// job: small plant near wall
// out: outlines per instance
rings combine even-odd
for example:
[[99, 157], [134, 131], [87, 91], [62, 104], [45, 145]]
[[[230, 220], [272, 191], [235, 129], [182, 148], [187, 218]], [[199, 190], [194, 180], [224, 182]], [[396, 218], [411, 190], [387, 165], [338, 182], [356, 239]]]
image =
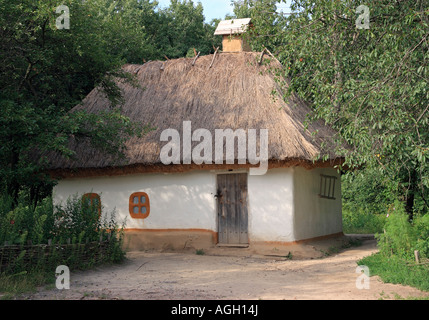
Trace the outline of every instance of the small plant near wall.
[[196, 251], [196, 255], [205, 255], [205, 251], [202, 249], [197, 249]]

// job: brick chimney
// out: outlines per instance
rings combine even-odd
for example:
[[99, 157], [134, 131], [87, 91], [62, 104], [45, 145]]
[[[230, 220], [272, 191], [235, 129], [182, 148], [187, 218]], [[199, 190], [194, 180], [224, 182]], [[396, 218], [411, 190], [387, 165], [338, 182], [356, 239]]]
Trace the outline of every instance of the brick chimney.
[[251, 21], [250, 17], [245, 19], [241, 19], [225, 20], [220, 22], [214, 34], [215, 35], [223, 35], [223, 40], [222, 44], [223, 48], [223, 52], [235, 52], [252, 51], [249, 45], [243, 37], [242, 34], [247, 31], [248, 28], [251, 27]]

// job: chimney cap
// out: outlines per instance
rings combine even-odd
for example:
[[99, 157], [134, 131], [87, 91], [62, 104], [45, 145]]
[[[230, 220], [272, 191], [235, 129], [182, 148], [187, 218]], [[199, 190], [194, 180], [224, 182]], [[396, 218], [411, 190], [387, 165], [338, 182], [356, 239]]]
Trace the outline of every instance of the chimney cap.
[[237, 34], [241, 34], [245, 32], [248, 28], [251, 23], [251, 18], [246, 18], [244, 19], [240, 19], [224, 20], [220, 22], [214, 34], [215, 35], [224, 35]]

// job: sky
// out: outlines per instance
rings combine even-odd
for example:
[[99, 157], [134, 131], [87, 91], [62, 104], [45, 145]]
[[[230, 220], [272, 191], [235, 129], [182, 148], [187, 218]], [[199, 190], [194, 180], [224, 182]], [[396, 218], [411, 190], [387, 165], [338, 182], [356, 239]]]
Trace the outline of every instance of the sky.
[[[233, 12], [231, 4], [231, 0], [194, 0], [194, 4], [195, 3], [201, 2], [203, 6], [204, 10], [204, 15], [206, 19], [206, 22], [210, 22], [213, 18], [223, 19], [226, 14], [232, 14]], [[168, 7], [170, 3], [170, 0], [158, 0], [160, 7]]]
[[[201, 2], [203, 6], [204, 10], [204, 15], [208, 24], [213, 18], [224, 19], [227, 13], [233, 15], [233, 8], [231, 5], [231, 0], [192, 0], [196, 3]], [[159, 6], [163, 8], [169, 6], [171, 0], [158, 0]], [[277, 6], [279, 10], [288, 11], [288, 5], [283, 3]]]

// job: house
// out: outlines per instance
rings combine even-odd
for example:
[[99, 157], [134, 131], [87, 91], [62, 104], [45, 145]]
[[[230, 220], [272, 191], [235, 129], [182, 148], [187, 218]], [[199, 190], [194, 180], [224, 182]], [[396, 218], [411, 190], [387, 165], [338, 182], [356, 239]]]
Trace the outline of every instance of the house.
[[[142, 88], [137, 88], [121, 83], [124, 96], [123, 114], [135, 120], [156, 128], [141, 138], [133, 138], [128, 141], [125, 160], [118, 164], [109, 156], [85, 143], [70, 142], [77, 155], [73, 161], [56, 155], [51, 157], [51, 174], [60, 179], [54, 190], [54, 202], [59, 203], [76, 194], [99, 199], [106, 212], [116, 209], [117, 218], [121, 221], [126, 219], [125, 245], [128, 250], [159, 248], [181, 249], [188, 247], [199, 249], [221, 246], [248, 246], [257, 245], [278, 246], [307, 240], [342, 235], [342, 216], [340, 175], [335, 167], [343, 160], [333, 152], [333, 131], [320, 121], [304, 125], [310, 107], [293, 95], [286, 104], [282, 97], [272, 69], [282, 68], [278, 61], [267, 54], [248, 51], [239, 36], [241, 30], [228, 31], [223, 22], [218, 33], [235, 37], [225, 37], [223, 51], [212, 55], [163, 61], [153, 61], [140, 65], [125, 65], [125, 70], [136, 75]], [[100, 111], [109, 107], [109, 100], [96, 87], [75, 110]], [[328, 160], [320, 161], [319, 155], [327, 155]]]

